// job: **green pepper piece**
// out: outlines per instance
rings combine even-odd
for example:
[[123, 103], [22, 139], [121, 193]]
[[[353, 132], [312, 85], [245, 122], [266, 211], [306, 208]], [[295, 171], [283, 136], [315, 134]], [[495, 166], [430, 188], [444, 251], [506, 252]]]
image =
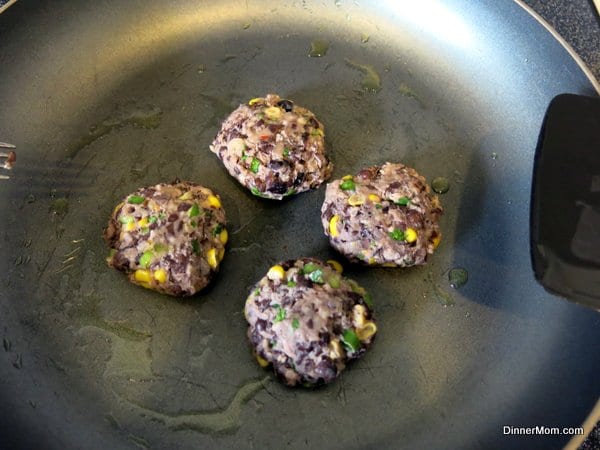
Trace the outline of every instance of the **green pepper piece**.
[[151, 216], [148, 218], [148, 222], [151, 224], [156, 223], [158, 220], [159, 219], [155, 216]]
[[292, 188], [293, 189], [290, 189], [283, 194], [284, 198], [286, 196], [288, 196], [292, 195], [296, 193], [296, 189]]
[[294, 287], [298, 284], [295, 281], [291, 280], [290, 279], [287, 283], [287, 286], [290, 287]]
[[329, 276], [327, 281], [330, 286], [331, 287], [335, 289], [336, 289], [340, 287], [340, 276], [335, 274], [331, 274], [333, 275]]
[[300, 324], [298, 319], [296, 318], [295, 317], [292, 321], [292, 327], [294, 330], [298, 328]]
[[290, 149], [288, 147], [284, 147], [283, 154], [284, 157], [288, 157], [290, 153]]
[[394, 229], [394, 231], [388, 233], [388, 234], [393, 240], [400, 241], [405, 239], [405, 234], [403, 230], [398, 229]]
[[325, 282], [323, 270], [321, 268], [317, 268], [308, 275], [308, 278], [312, 281], [319, 284], [324, 284]]
[[256, 288], [254, 292], [255, 297], [256, 296], [260, 295], [260, 288]]
[[145, 251], [140, 258], [139, 263], [141, 267], [145, 269], [148, 268], [154, 258], [154, 253], [151, 251]]
[[306, 275], [307, 274], [309, 274], [314, 271], [320, 268], [318, 267], [321, 267], [316, 264], [310, 262], [306, 264], [305, 264], [302, 269], [302, 273]]
[[137, 195], [130, 195], [127, 201], [130, 204], [140, 204], [144, 202], [144, 197]]
[[347, 179], [349, 180], [344, 180], [340, 185], [340, 189], [345, 190], [355, 190], [355, 182], [351, 179]]
[[135, 218], [131, 216], [123, 216], [119, 218], [119, 222], [123, 224], [131, 223], [135, 221]]
[[410, 199], [407, 197], [402, 197], [395, 201], [395, 204], [402, 206], [406, 206], [410, 203]]
[[194, 203], [190, 209], [188, 211], [188, 216], [191, 218], [199, 215], [200, 213], [200, 208], [198, 204], [196, 203]]
[[377, 209], [381, 209], [383, 208], [382, 204], [378, 203], [375, 205], [376, 210]]
[[244, 162], [246, 160], [247, 156], [244, 150], [242, 152], [241, 161]]
[[261, 163], [257, 158], [253, 157], [252, 161], [251, 162], [250, 169], [254, 174], [258, 173]]
[[252, 194], [259, 197], [264, 198], [265, 196], [255, 187], [253, 187], [250, 189]]
[[199, 242], [197, 239], [193, 239], [191, 243], [192, 246], [192, 250], [195, 255], [200, 255], [200, 247]]
[[221, 224], [217, 224], [212, 231], [212, 236], [214, 237], [218, 235], [223, 230], [223, 226]]
[[351, 351], [357, 351], [360, 347], [360, 341], [356, 333], [351, 329], [345, 329], [341, 337], [342, 342], [347, 349]]

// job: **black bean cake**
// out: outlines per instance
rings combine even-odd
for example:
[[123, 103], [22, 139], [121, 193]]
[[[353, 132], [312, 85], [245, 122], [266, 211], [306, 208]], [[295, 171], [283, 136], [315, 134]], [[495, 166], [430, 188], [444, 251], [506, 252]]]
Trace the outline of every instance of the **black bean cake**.
[[424, 177], [418, 174], [414, 169], [398, 163], [386, 163], [381, 166], [370, 167], [362, 170], [355, 176], [349, 175], [328, 184], [324, 201], [321, 211], [322, 224], [332, 246], [351, 261], [371, 265], [378, 265], [392, 267], [405, 267], [425, 264], [429, 254], [433, 253], [440, 241], [441, 235], [438, 220], [443, 211], [438, 197], [433, 194]]
[[285, 197], [312, 189], [317, 187], [330, 177], [333, 167], [326, 154], [323, 125], [312, 112], [274, 94], [269, 94], [264, 98], [255, 98], [237, 108], [224, 122], [210, 148], [222, 161], [229, 173], [254, 194], [261, 197], [280, 200]]
[[353, 281], [341, 276], [341, 265], [333, 260], [327, 264], [315, 259], [303, 258], [285, 262], [271, 267], [266, 275], [254, 287], [245, 304], [245, 315], [249, 324], [248, 336], [259, 364], [264, 367], [272, 364], [276, 373], [288, 385], [316, 385], [331, 382], [342, 372], [348, 362], [361, 356], [372, 343], [377, 329], [371, 313], [372, 302], [367, 292]]
[[218, 270], [224, 255], [228, 234], [225, 228], [226, 218], [219, 197], [209, 189], [195, 183], [178, 181], [141, 188], [124, 198], [116, 207], [104, 232], [104, 237], [111, 250], [107, 261], [108, 265], [128, 274], [130, 282], [174, 296], [190, 296], [204, 288]]

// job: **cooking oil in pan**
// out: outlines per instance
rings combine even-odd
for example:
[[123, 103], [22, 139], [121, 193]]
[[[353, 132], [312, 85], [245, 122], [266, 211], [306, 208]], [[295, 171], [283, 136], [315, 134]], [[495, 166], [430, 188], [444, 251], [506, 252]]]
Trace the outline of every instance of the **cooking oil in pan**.
[[311, 42], [311, 48], [308, 54], [309, 57], [321, 57], [325, 56], [329, 48], [329, 43], [326, 41], [320, 39], [316, 39]]
[[468, 279], [468, 273], [466, 269], [462, 268], [454, 268], [449, 271], [448, 275], [448, 279], [451, 287], [457, 289], [463, 286], [467, 283]]
[[88, 134], [82, 137], [69, 148], [67, 154], [68, 158], [74, 158], [81, 150], [110, 132], [114, 129], [127, 125], [132, 125], [149, 129], [157, 128], [161, 121], [162, 110], [154, 105], [147, 108], [134, 110], [115, 118], [109, 118], [105, 120], [99, 125], [91, 127]]
[[186, 429], [193, 430], [205, 433], [226, 434], [235, 432], [241, 426], [241, 416], [243, 405], [249, 401], [253, 396], [263, 389], [270, 377], [266, 377], [260, 380], [252, 380], [242, 385], [238, 390], [229, 404], [225, 409], [219, 411], [201, 412], [194, 412], [185, 414], [171, 415], [165, 414], [151, 409], [147, 409], [139, 405], [134, 405], [147, 415], [152, 417], [161, 422], [169, 428], [176, 430], [182, 430]]

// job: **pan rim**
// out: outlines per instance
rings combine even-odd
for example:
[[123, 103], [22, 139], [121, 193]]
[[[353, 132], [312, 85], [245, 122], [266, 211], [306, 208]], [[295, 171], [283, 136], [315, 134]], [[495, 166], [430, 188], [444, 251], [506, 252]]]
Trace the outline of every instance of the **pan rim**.
[[512, 0], [524, 10], [549, 32], [552, 37], [568, 52], [571, 57], [577, 64], [591, 83], [597, 94], [600, 94], [600, 83], [591, 70], [586, 64], [581, 57], [565, 39], [565, 38], [560, 35], [553, 26], [548, 23], [545, 19], [522, 0]]

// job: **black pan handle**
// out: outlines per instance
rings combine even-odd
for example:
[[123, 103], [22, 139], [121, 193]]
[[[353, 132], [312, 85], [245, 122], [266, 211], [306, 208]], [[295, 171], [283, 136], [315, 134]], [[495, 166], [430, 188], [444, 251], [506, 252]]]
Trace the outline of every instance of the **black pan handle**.
[[600, 311], [600, 97], [589, 97], [570, 94], [560, 94], [552, 100], [545, 115], [536, 150], [533, 173], [530, 224], [530, 244], [533, 269], [536, 279], [550, 292]]

